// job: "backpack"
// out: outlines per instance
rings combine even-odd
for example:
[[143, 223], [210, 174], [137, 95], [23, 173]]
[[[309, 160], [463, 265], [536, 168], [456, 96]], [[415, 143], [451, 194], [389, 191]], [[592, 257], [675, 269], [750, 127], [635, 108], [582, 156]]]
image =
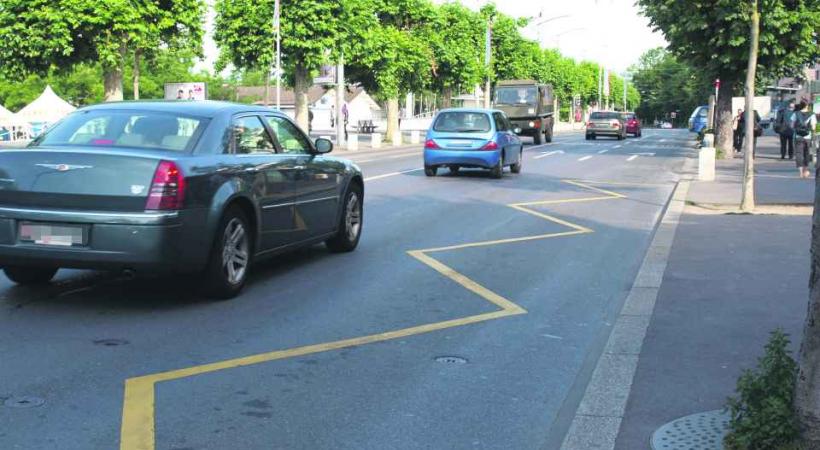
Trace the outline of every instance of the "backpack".
[[788, 110], [784, 109], [778, 110], [776, 119], [774, 127], [774, 131], [779, 134], [783, 135], [787, 137], [791, 137], [793, 133], [793, 130], [790, 123], [788, 119]]
[[804, 137], [809, 136], [811, 133], [808, 123], [812, 117], [808, 114], [804, 113], [800, 112], [802, 113], [796, 114], [796, 118], [794, 128], [794, 132], [797, 136]]

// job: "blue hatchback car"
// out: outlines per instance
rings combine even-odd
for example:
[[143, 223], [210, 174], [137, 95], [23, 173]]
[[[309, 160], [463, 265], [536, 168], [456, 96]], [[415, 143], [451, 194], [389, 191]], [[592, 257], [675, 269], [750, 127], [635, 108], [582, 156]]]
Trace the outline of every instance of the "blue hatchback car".
[[427, 176], [435, 176], [439, 167], [448, 167], [451, 173], [456, 174], [461, 167], [490, 169], [493, 178], [502, 178], [504, 166], [510, 166], [512, 173], [520, 173], [522, 167], [523, 145], [505, 114], [498, 110], [457, 108], [442, 110], [436, 115], [430, 128], [427, 133], [424, 148], [424, 169]]

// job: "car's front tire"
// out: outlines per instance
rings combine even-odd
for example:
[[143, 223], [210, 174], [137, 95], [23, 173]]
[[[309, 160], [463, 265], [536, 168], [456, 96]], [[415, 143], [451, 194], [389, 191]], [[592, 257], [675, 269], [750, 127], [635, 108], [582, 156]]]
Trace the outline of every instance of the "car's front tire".
[[205, 295], [217, 299], [231, 299], [240, 293], [246, 282], [252, 259], [252, 239], [248, 219], [239, 207], [231, 207], [224, 214], [217, 229], [208, 265], [204, 273], [205, 281]]
[[428, 177], [435, 177], [437, 173], [437, 167], [435, 166], [429, 166], [425, 165], [424, 170], [425, 175]]
[[32, 267], [10, 266], [6, 266], [3, 270], [7, 278], [8, 278], [13, 282], [20, 285], [31, 285], [46, 284], [50, 282], [56, 273], [58, 269], [49, 267]]
[[351, 184], [345, 194], [342, 206], [342, 212], [336, 235], [329, 239], [325, 242], [326, 246], [333, 252], [339, 253], [352, 251], [357, 247], [361, 234], [363, 222], [363, 189], [357, 184]]

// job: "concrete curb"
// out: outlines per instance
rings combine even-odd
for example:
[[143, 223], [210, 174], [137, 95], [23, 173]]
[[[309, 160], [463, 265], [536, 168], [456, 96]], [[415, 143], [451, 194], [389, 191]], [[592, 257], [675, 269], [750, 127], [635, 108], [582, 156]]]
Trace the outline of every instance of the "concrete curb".
[[634, 282], [597, 364], [562, 445], [560, 450], [614, 449], [629, 396], [644, 339], [651, 319], [668, 260], [678, 223], [686, 205], [686, 200], [690, 184], [688, 176], [684, 174], [684, 179], [678, 182]]

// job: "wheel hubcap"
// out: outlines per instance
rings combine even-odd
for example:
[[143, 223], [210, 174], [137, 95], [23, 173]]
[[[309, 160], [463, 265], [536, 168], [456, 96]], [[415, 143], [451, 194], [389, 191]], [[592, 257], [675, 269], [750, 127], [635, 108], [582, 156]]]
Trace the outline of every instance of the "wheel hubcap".
[[352, 242], [358, 237], [361, 227], [361, 205], [357, 193], [352, 193], [348, 200], [346, 207], [345, 220], [347, 237]]
[[222, 266], [228, 281], [233, 285], [241, 283], [245, 276], [248, 267], [249, 249], [247, 234], [241, 219], [233, 218], [228, 224], [225, 230], [223, 238]]

